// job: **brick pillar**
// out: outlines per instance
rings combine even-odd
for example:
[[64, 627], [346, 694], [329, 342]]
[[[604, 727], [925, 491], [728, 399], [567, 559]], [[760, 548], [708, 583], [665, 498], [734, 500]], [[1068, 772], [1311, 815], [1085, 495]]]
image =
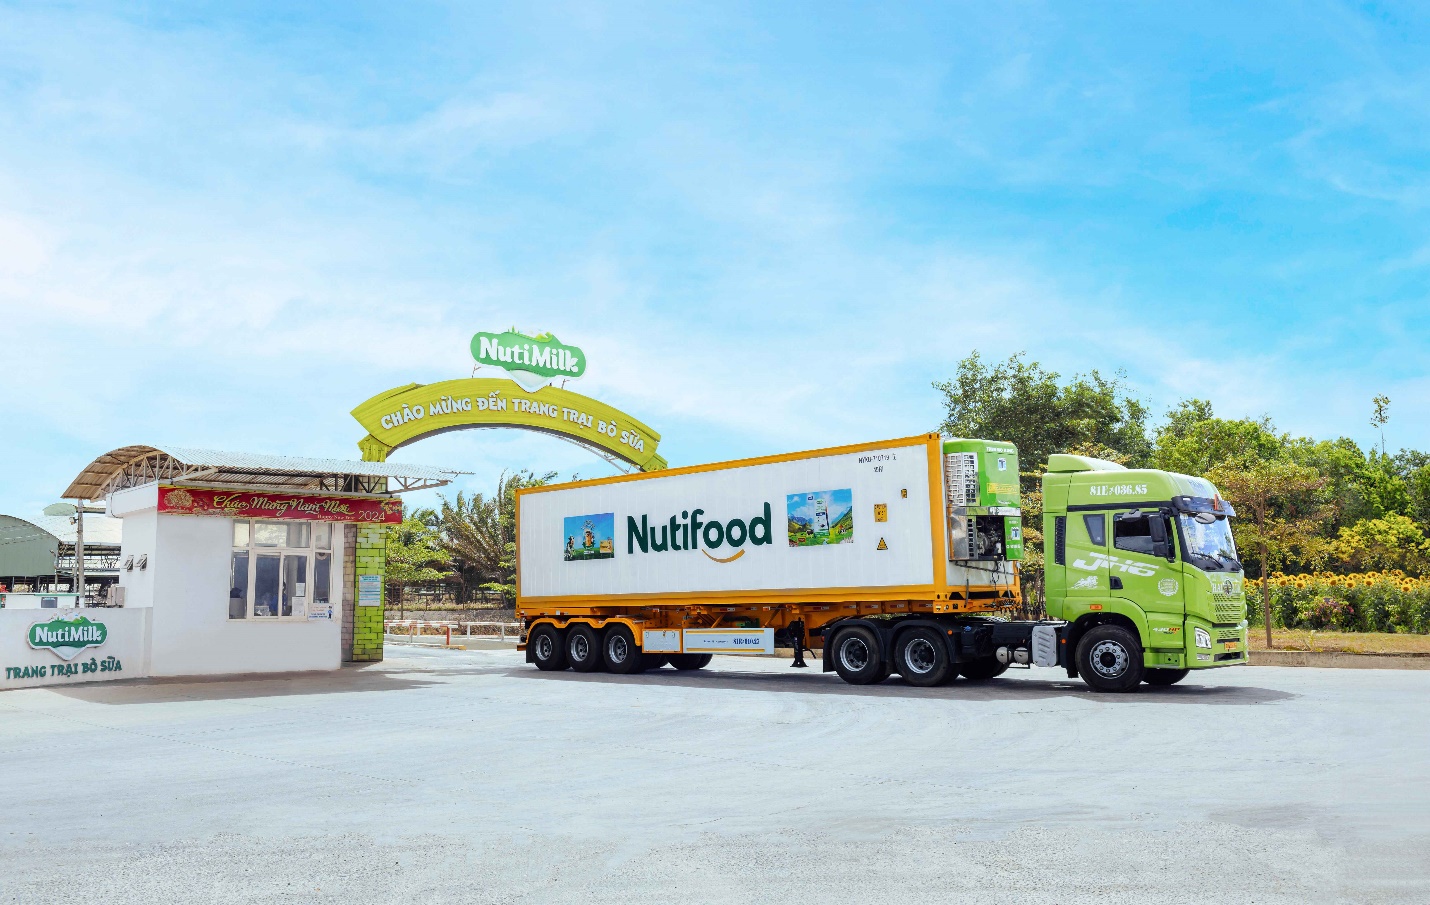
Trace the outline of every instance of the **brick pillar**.
[[[381, 661], [383, 657], [385, 598], [385, 583], [380, 583], [381, 593], [381, 606], [355, 606], [351, 660], [357, 662]], [[355, 595], [359, 576], [367, 575], [384, 576], [386, 553], [386, 525], [363, 525], [357, 527], [354, 562], [355, 574], [351, 586]]]
[[356, 552], [358, 528], [353, 524], [344, 524], [342, 528], [342, 551], [341, 612], [342, 616], [341, 631], [341, 648], [344, 662], [354, 662], [353, 650], [356, 592]]

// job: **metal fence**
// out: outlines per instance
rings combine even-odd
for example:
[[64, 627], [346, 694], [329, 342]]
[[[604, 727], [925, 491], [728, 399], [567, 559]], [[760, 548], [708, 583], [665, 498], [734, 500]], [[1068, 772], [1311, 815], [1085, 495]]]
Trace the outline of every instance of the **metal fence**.
[[521, 623], [513, 622], [439, 621], [415, 620], [394, 620], [385, 622], [385, 633], [399, 638], [405, 636], [413, 640], [426, 636], [442, 636], [449, 645], [452, 638], [485, 638], [506, 641], [519, 641], [521, 636]]

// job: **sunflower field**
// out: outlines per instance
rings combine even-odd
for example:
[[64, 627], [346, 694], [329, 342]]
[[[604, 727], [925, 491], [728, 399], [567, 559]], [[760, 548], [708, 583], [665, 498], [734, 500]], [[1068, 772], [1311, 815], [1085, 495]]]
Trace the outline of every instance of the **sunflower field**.
[[[1273, 628], [1430, 634], [1430, 578], [1409, 577], [1397, 570], [1344, 574], [1324, 572], [1289, 575], [1274, 572], [1269, 579]], [[1260, 580], [1246, 579], [1245, 586], [1248, 602], [1248, 616], [1253, 625], [1262, 625], [1262, 585]]]

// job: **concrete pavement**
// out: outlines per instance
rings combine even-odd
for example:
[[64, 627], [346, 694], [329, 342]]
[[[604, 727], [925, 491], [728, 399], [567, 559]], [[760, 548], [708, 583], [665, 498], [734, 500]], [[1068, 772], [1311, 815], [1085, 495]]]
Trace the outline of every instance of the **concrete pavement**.
[[0, 693], [0, 902], [613, 902], [1127, 902], [1430, 902], [1430, 730], [1424, 717], [1430, 672], [1240, 668], [1193, 676], [1183, 686], [1103, 697], [1051, 670], [1021, 671], [987, 684], [915, 690], [896, 679], [865, 689], [775, 660], [719, 657], [708, 671], [623, 676], [538, 673], [513, 652], [400, 649], [383, 665], [274, 679], [126, 683]]

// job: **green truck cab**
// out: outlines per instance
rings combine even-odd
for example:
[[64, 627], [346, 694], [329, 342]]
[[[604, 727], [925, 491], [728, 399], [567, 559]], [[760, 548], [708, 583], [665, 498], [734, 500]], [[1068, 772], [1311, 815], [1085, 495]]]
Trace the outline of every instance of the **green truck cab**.
[[1172, 685], [1193, 670], [1245, 664], [1248, 656], [1244, 577], [1229, 525], [1236, 512], [1207, 480], [1159, 470], [1127, 469], [1115, 463], [1082, 456], [1054, 454], [1042, 479], [1046, 606], [1049, 618], [1067, 623], [1058, 633], [1058, 663], [1099, 691], [1129, 691], [1144, 681], [1156, 685]]

